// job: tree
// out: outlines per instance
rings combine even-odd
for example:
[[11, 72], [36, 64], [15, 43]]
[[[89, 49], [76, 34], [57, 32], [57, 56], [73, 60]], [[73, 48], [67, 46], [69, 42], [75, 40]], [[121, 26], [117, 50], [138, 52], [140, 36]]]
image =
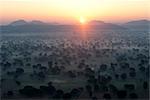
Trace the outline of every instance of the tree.
[[115, 70], [115, 69], [117, 66], [117, 64], [113, 63], [111, 63], [111, 68], [114, 72]]
[[24, 73], [24, 69], [22, 68], [16, 68], [16, 74], [19, 75], [23, 74]]
[[122, 73], [120, 77], [124, 80], [127, 78], [127, 74], [126, 73]]
[[121, 68], [124, 69], [130, 68], [129, 67], [129, 63], [121, 63]]
[[118, 91], [117, 87], [115, 85], [111, 84], [110, 83], [108, 87], [110, 92], [114, 94]]
[[105, 75], [99, 75], [98, 77], [98, 81], [101, 85], [105, 85], [109, 83], [111, 81], [111, 77], [108, 77], [110, 78], [103, 76]]
[[134, 71], [130, 72], [129, 71], [129, 76], [133, 78], [136, 76], [136, 72]]
[[117, 74], [115, 74], [115, 78], [118, 79], [119, 79], [119, 75]]
[[7, 62], [5, 63], [1, 65], [3, 65], [2, 69], [5, 70], [11, 67], [11, 63]]
[[38, 97], [42, 96], [42, 92], [38, 89], [37, 89], [32, 86], [25, 86], [24, 88], [19, 90], [19, 93], [28, 97]]
[[92, 89], [91, 85], [86, 85], [86, 90], [89, 94], [90, 98], [92, 95]]
[[104, 93], [103, 98], [106, 99], [111, 99], [111, 97], [110, 93]]
[[107, 65], [105, 64], [103, 64], [101, 65], [99, 70], [102, 71], [106, 71], [107, 69]]
[[80, 95], [80, 90], [79, 90], [75, 88], [73, 89], [72, 89], [70, 93], [71, 95], [71, 97], [79, 97]]
[[91, 100], [97, 100], [99, 99], [95, 96], [91, 98], [93, 99]]
[[32, 65], [33, 70], [34, 69], [37, 69], [39, 67], [36, 65]]
[[71, 98], [71, 94], [70, 93], [67, 93], [63, 94], [63, 99], [66, 100], [70, 100]]
[[88, 77], [90, 78], [86, 81], [91, 84], [96, 84], [98, 81], [95, 77], [94, 75]]
[[62, 98], [64, 94], [64, 91], [59, 89], [60, 90], [57, 90], [54, 96], [53, 97], [53, 98], [58, 99]]
[[146, 68], [142, 66], [138, 69], [142, 72], [145, 72]]
[[49, 61], [48, 64], [49, 69], [51, 69], [53, 65], [53, 62], [51, 61]]
[[136, 93], [130, 93], [129, 96], [129, 98], [133, 99], [137, 99], [138, 97]]
[[52, 74], [56, 74], [54, 75], [59, 74], [60, 74], [60, 70], [61, 71], [58, 67], [59, 66], [55, 66], [55, 67], [51, 69]]
[[76, 74], [72, 71], [68, 71], [68, 75], [72, 78], [75, 78], [76, 76]]
[[45, 79], [46, 75], [45, 76], [44, 72], [40, 72], [39, 71], [38, 76], [40, 79]]
[[16, 80], [17, 81], [15, 81], [18, 86], [22, 85], [21, 84], [21, 82]]
[[94, 71], [90, 68], [85, 68], [85, 76], [90, 77], [88, 76], [93, 76], [94, 75]]
[[92, 89], [91, 85], [86, 85], [86, 89], [88, 93], [89, 92], [93, 90]]
[[146, 81], [143, 82], [143, 87], [144, 89], [148, 89], [148, 82]]
[[135, 68], [131, 67], [128, 69], [131, 71], [135, 71]]
[[134, 90], [135, 89], [135, 85], [133, 84], [124, 84], [124, 88], [130, 90]]
[[48, 86], [40, 86], [40, 89], [44, 96], [45, 95], [49, 95], [49, 91], [48, 93], [49, 89], [48, 91]]
[[13, 91], [8, 91], [7, 94], [8, 98], [9, 97], [14, 95]]
[[109, 83], [112, 79], [112, 77], [110, 76], [109, 77], [108, 75], [107, 80]]
[[104, 92], [108, 92], [108, 86], [104, 85], [102, 85], [102, 89]]
[[121, 99], [126, 98], [127, 94], [127, 91], [123, 90], [119, 90], [117, 93], [118, 98]]
[[47, 69], [47, 67], [43, 66], [41, 66], [40, 69], [42, 72], [46, 73]]
[[149, 77], [150, 73], [149, 75], [150, 68], [149, 70], [150, 66], [149, 65], [146, 69], [146, 77], [150, 78]]
[[49, 82], [48, 85], [48, 91], [49, 95], [53, 96], [55, 94], [56, 90], [57, 89], [53, 86], [52, 82]]
[[96, 84], [94, 86], [94, 91], [97, 92], [99, 91], [99, 86], [100, 85]]

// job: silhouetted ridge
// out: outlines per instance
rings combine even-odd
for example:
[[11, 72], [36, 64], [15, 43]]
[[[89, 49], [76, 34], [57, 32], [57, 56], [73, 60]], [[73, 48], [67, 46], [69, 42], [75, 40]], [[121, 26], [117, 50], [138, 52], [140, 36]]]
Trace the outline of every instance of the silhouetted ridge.
[[18, 26], [27, 24], [28, 23], [24, 20], [17, 20], [13, 22], [8, 25], [14, 26]]

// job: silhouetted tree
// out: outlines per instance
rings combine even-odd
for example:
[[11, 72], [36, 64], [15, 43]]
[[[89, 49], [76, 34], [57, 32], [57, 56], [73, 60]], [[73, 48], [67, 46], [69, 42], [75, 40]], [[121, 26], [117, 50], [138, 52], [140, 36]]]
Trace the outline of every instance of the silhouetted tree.
[[134, 90], [135, 89], [135, 85], [133, 84], [124, 84], [124, 88], [130, 90]]
[[130, 68], [129, 67], [129, 63], [121, 63], [121, 68], [124, 69]]
[[95, 84], [94, 87], [94, 91], [96, 92], [100, 91], [98, 90], [100, 89], [98, 84]]
[[40, 79], [45, 79], [46, 76], [44, 72], [40, 72], [37, 74]]
[[58, 99], [62, 98], [64, 93], [64, 91], [59, 89], [60, 90], [57, 90], [54, 96], [53, 97], [53, 98]]
[[68, 71], [68, 75], [72, 78], [75, 78], [76, 76], [76, 74], [72, 71]]
[[111, 97], [110, 93], [104, 93], [103, 98], [106, 99], [111, 99]]
[[15, 81], [18, 86], [22, 85], [21, 84], [21, 82], [19, 81]]
[[56, 90], [57, 89], [53, 86], [52, 82], [49, 82], [48, 85], [48, 91], [49, 95], [53, 96], [55, 94]]
[[91, 100], [97, 100], [99, 99], [95, 96], [91, 98], [93, 99]]
[[86, 68], [85, 71], [85, 76], [90, 77], [88, 76], [93, 76], [94, 75], [94, 71], [90, 68]]
[[107, 65], [105, 64], [103, 64], [101, 65], [99, 70], [102, 71], [106, 71], [107, 69]]
[[3, 64], [2, 65], [2, 70], [5, 70], [11, 67], [12, 64], [8, 62], [7, 62]]
[[66, 100], [70, 100], [71, 98], [71, 94], [70, 93], [66, 93], [63, 95], [63, 99]]
[[110, 92], [114, 94], [118, 91], [117, 87], [115, 85], [111, 84], [110, 83], [108, 87]]
[[14, 95], [13, 91], [8, 91], [7, 94], [8, 98], [9, 97]]
[[60, 70], [61, 71], [58, 67], [59, 66], [55, 66], [55, 67], [51, 69], [52, 74], [56, 74], [54, 75], [60, 74]]
[[127, 74], [126, 73], [122, 73], [120, 77], [124, 80], [127, 78]]
[[119, 79], [119, 75], [117, 74], [115, 74], [115, 78], [118, 79]]
[[46, 73], [47, 69], [47, 67], [43, 66], [42, 65], [39, 69], [43, 72]]
[[123, 90], [119, 90], [117, 93], [118, 98], [121, 99], [126, 98], [127, 94], [127, 91]]
[[49, 91], [48, 86], [40, 86], [40, 88], [41, 92], [45, 95], [49, 95]]
[[108, 77], [101, 75], [98, 76], [98, 81], [101, 85], [105, 85], [109, 83], [111, 81], [111, 77], [108, 78]]
[[136, 71], [135, 70], [135, 68], [131, 67], [128, 69], [132, 72]]
[[136, 93], [131, 93], [130, 95], [129, 93], [129, 98], [133, 99], [137, 99], [138, 97]]
[[96, 84], [98, 82], [94, 75], [92, 75], [87, 78], [90, 78], [86, 81], [91, 84]]
[[24, 73], [24, 69], [22, 68], [16, 68], [16, 74], [19, 75], [23, 74]]
[[89, 94], [90, 98], [92, 95], [92, 89], [91, 85], [86, 85], [86, 90]]
[[51, 61], [49, 61], [48, 64], [49, 69], [51, 69], [53, 65], [53, 62]]
[[19, 90], [20, 94], [30, 97], [37, 97], [42, 96], [42, 92], [38, 89], [35, 88], [31, 86], [25, 86], [24, 88]]
[[142, 72], [145, 72], [146, 68], [142, 66], [138, 69]]
[[143, 87], [144, 89], [148, 89], [148, 82], [146, 81], [144, 82], [143, 83]]
[[136, 72], [134, 71], [130, 72], [129, 71], [129, 76], [133, 78], [136, 76]]
[[70, 93], [71, 95], [71, 97], [79, 97], [80, 95], [80, 90], [79, 90], [75, 88], [73, 89], [72, 89]]

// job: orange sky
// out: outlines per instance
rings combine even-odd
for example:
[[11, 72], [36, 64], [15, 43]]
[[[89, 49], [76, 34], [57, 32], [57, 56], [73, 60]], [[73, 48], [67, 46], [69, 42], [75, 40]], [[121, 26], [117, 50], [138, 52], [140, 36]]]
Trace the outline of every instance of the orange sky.
[[7, 23], [11, 21], [19, 19], [34, 20], [41, 20], [47, 22], [64, 22], [79, 22], [80, 18], [84, 18], [86, 21], [95, 20], [93, 19], [102, 20], [108, 22], [123, 22], [136, 19], [150, 19], [149, 13], [148, 9], [150, 9], [150, 1], [148, 0], [0, 0], [0, 10], [1, 22], [3, 23]]

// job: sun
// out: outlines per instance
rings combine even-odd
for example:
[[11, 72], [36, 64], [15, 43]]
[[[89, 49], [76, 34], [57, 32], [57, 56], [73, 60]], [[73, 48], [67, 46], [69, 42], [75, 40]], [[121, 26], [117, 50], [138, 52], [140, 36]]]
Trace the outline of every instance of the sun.
[[85, 24], [86, 23], [86, 19], [84, 17], [80, 17], [79, 21], [80, 21], [81, 24]]

